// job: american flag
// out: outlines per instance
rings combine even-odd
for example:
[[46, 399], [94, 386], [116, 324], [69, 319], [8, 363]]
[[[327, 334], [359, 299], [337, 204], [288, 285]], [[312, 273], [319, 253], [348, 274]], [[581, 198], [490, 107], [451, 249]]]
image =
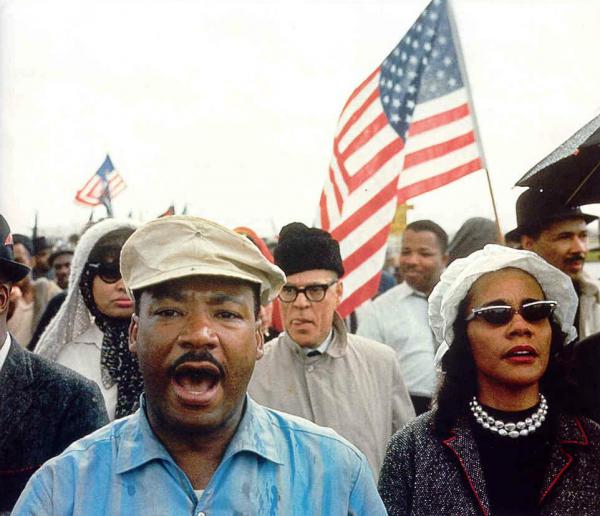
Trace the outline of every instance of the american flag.
[[432, 0], [407, 33], [382, 63], [351, 95], [341, 113], [333, 147], [333, 155], [319, 205], [319, 225], [339, 241], [346, 272], [344, 298], [338, 310], [344, 318], [376, 293], [384, 260], [389, 231], [396, 206], [415, 196], [437, 188], [483, 167], [481, 153], [477, 144], [466, 81], [463, 77], [451, 28], [450, 12], [446, 0]]
[[102, 204], [106, 207], [108, 213], [112, 217], [112, 199], [122, 191], [126, 186], [125, 182], [120, 174], [114, 167], [108, 154], [103, 163], [96, 172], [76, 194], [75, 200], [82, 204], [93, 207]]

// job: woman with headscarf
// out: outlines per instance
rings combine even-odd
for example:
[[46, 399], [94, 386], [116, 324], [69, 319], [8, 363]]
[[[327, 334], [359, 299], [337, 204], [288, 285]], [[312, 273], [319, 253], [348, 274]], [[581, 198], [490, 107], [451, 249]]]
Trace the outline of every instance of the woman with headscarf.
[[71, 368], [97, 383], [101, 389], [111, 419], [123, 417], [137, 410], [143, 384], [136, 357], [129, 350], [128, 328], [133, 310], [133, 303], [126, 293], [119, 269], [121, 248], [136, 227], [129, 222], [106, 219], [89, 228], [82, 236], [77, 245], [72, 262], [67, 297], [56, 315], [43, 334], [35, 350], [38, 354]]
[[535, 254], [494, 245], [488, 246], [450, 265], [431, 294], [429, 311], [430, 323], [438, 341], [447, 343], [448, 349], [442, 359], [443, 378], [434, 409], [418, 418], [394, 435], [387, 451], [379, 482], [379, 490], [390, 515], [409, 514], [482, 514], [505, 515], [562, 514], [600, 514], [600, 426], [585, 417], [579, 417], [569, 392], [561, 358], [567, 343], [575, 337], [573, 322], [577, 304], [577, 296], [568, 277]]

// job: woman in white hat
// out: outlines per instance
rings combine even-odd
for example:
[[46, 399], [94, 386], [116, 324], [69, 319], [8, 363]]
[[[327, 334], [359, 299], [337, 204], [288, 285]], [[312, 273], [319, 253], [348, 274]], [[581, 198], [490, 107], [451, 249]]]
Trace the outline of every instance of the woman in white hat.
[[578, 415], [574, 400], [569, 399], [569, 390], [561, 359], [567, 343], [575, 337], [573, 322], [577, 306], [577, 297], [569, 278], [535, 254], [495, 245], [489, 246], [451, 264], [430, 296], [429, 318], [435, 337], [449, 347], [441, 362], [443, 374], [434, 409], [410, 423], [392, 438], [380, 476], [379, 490], [390, 514], [490, 514], [494, 515], [535, 514], [599, 514], [600, 507], [600, 425]]

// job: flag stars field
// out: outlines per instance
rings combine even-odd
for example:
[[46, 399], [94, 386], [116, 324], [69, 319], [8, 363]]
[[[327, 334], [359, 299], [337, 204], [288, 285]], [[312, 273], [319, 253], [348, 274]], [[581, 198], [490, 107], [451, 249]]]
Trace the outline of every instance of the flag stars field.
[[339, 241], [346, 271], [344, 298], [339, 308], [340, 315], [345, 316], [373, 295], [378, 285], [391, 220], [397, 204], [482, 168], [465, 84], [455, 58], [456, 52], [451, 31], [447, 2], [435, 1], [428, 6], [405, 36], [380, 65], [352, 94], [340, 116], [328, 178], [321, 196], [319, 224]]

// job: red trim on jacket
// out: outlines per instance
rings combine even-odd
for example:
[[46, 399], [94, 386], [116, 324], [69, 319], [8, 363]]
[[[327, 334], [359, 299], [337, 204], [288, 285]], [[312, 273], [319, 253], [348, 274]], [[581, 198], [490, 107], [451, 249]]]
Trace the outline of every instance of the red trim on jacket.
[[451, 446], [451, 442], [455, 440], [457, 437], [455, 434], [454, 436], [444, 440], [442, 440], [442, 443], [451, 450], [458, 460], [465, 476], [473, 493], [482, 512], [486, 516], [489, 514], [479, 497], [471, 478], [470, 477], [466, 467], [462, 459], [456, 450]]
[[[540, 505], [573, 462], [573, 456], [567, 452], [562, 446], [560, 450], [567, 459], [567, 462], [563, 468], [558, 472], [546, 490], [541, 496], [539, 501]], [[589, 439], [578, 417], [574, 417], [575, 421], [579, 429], [583, 441], [575, 440], [560, 440], [559, 444], [568, 444], [584, 446], [589, 445]]]

